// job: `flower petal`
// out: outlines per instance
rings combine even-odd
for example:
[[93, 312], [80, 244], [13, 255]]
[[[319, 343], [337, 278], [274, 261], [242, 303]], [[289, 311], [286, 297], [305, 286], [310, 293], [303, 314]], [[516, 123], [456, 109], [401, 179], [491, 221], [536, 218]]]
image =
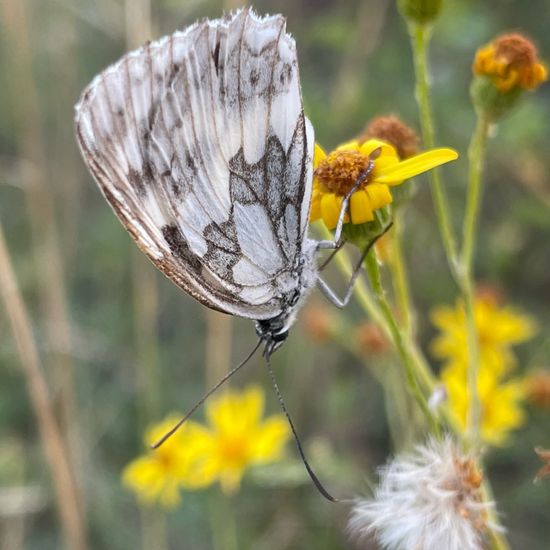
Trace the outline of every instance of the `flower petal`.
[[332, 229], [336, 227], [341, 208], [343, 198], [332, 193], [327, 194], [323, 194], [320, 205], [322, 218], [327, 228]]
[[398, 158], [397, 153], [394, 147], [386, 142], [376, 139], [369, 139], [361, 145], [359, 149], [362, 154], [368, 156], [377, 149], [380, 149], [380, 157], [384, 157], [386, 156], [391, 157]]
[[320, 145], [316, 142], [315, 141], [314, 149], [313, 166], [314, 170], [318, 167], [321, 162], [327, 157], [326, 153]]
[[364, 190], [360, 190], [352, 194], [350, 201], [350, 208], [352, 223], [359, 224], [374, 220], [374, 218], [368, 195]]
[[377, 173], [376, 180], [379, 183], [386, 183], [390, 185], [394, 185], [400, 182], [458, 158], [458, 153], [452, 149], [444, 148], [439, 148], [428, 151], [412, 157], [406, 160], [385, 168]]
[[257, 464], [277, 461], [282, 457], [285, 446], [291, 434], [287, 421], [280, 415], [276, 415], [268, 418], [258, 429], [253, 444], [252, 461]]
[[310, 222], [314, 222], [321, 218], [321, 214], [321, 205], [320, 207], [321, 201], [322, 193], [315, 188], [312, 193], [312, 197], [310, 209]]
[[393, 199], [389, 190], [388, 186], [384, 184], [373, 183], [366, 186], [366, 192], [369, 198], [372, 210], [375, 210], [383, 207], [391, 203]]

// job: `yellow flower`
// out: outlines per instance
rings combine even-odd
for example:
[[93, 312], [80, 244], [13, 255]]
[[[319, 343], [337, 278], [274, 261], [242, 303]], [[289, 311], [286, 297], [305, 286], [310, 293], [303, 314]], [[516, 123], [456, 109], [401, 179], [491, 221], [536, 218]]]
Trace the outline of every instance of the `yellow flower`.
[[[360, 145], [356, 140], [346, 143], [327, 155], [319, 145], [315, 144], [313, 189], [310, 216], [311, 222], [321, 219], [330, 230], [336, 226], [343, 199], [372, 160], [374, 164], [374, 168], [368, 177], [351, 196], [349, 210], [352, 224], [361, 224], [374, 220], [373, 212], [391, 203], [393, 199], [389, 187], [401, 184], [405, 180], [457, 158], [457, 153], [450, 149], [436, 149], [422, 153], [401, 162], [394, 147], [380, 140], [370, 139]], [[349, 222], [349, 214], [344, 221]]]
[[[521, 314], [509, 307], [501, 307], [496, 300], [489, 297], [478, 296], [475, 301], [475, 319], [478, 335], [480, 358], [480, 363], [496, 373], [503, 373], [515, 365], [515, 358], [511, 350], [512, 346], [523, 342], [531, 338], [535, 331], [535, 324], [531, 318]], [[461, 365], [468, 365], [467, 327], [464, 306], [462, 301], [458, 300], [454, 307], [442, 306], [434, 308], [431, 315], [432, 322], [442, 332], [432, 341], [431, 350], [435, 357], [451, 363], [455, 362]]]
[[228, 391], [217, 399], [212, 399], [206, 403], [206, 415], [209, 426], [206, 433], [206, 445], [204, 469], [211, 476], [219, 480], [224, 491], [231, 492], [238, 488], [245, 470], [251, 466], [277, 461], [282, 457], [285, 445], [290, 435], [289, 425], [283, 415], [279, 414], [262, 420], [264, 405], [264, 395], [260, 387], [252, 386], [242, 392]]
[[[522, 380], [516, 379], [501, 382], [500, 376], [492, 369], [481, 363], [478, 378], [478, 391], [481, 408], [481, 417], [480, 434], [482, 439], [489, 444], [496, 445], [501, 445], [506, 442], [511, 430], [516, 429], [524, 423], [525, 415], [522, 406], [525, 396], [525, 386]], [[441, 377], [447, 391], [450, 411], [458, 425], [465, 431], [467, 425], [470, 400], [468, 388], [467, 371], [466, 365], [456, 362], [443, 369]]]
[[[205, 446], [205, 429], [195, 422], [188, 421], [184, 426], [157, 449], [153, 450], [129, 463], [125, 468], [122, 474], [123, 484], [135, 492], [140, 500], [147, 504], [153, 504], [157, 502], [165, 508], [172, 508], [178, 506], [181, 501], [180, 489], [196, 489], [204, 487], [213, 482], [213, 476], [203, 467]], [[148, 447], [159, 439], [174, 426], [181, 416], [174, 413], [160, 423], [155, 425], [147, 431], [144, 440]]]
[[539, 60], [536, 46], [530, 41], [518, 33], [501, 35], [487, 45], [479, 49], [476, 54], [473, 66], [473, 72], [477, 75], [484, 75], [490, 78], [496, 88], [504, 93], [516, 88], [531, 90], [537, 87], [548, 78], [548, 73], [546, 68]]

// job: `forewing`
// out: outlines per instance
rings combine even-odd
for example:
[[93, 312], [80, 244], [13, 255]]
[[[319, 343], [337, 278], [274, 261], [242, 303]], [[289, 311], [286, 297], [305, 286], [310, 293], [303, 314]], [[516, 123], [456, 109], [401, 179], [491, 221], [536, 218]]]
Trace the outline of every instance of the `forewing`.
[[97, 77], [83, 94], [76, 115], [77, 136], [84, 158], [107, 200], [139, 246], [167, 276], [205, 305], [226, 312], [256, 319], [272, 318], [281, 312], [281, 281], [297, 263], [306, 231], [311, 189], [311, 159], [313, 140], [312, 129], [303, 113], [294, 40], [285, 32], [285, 19], [279, 15], [262, 19], [246, 9], [224, 20], [200, 23], [129, 54]]

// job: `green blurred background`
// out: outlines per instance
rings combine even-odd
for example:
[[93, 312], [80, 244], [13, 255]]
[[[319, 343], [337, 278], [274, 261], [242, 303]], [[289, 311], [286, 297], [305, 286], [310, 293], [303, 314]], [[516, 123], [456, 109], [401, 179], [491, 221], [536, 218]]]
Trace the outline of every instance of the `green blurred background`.
[[[73, 137], [73, 107], [83, 87], [101, 70], [119, 58], [130, 46], [171, 32], [205, 16], [217, 17], [234, 3], [206, 0], [2, 0], [0, 14], [0, 218], [28, 309], [57, 414], [69, 443], [85, 506], [90, 549], [160, 548], [165, 519], [169, 548], [199, 549], [226, 548], [218, 539], [226, 518], [213, 504], [222, 498], [217, 488], [184, 495], [184, 505], [164, 518], [159, 512], [141, 509], [133, 495], [121, 486], [120, 473], [125, 464], [143, 451], [143, 429], [173, 410], [186, 410], [218, 376], [245, 355], [255, 341], [252, 323], [211, 313], [178, 290], [141, 256], [110, 210], [83, 165]], [[306, 110], [315, 127], [317, 141], [329, 148], [357, 134], [372, 116], [393, 112], [418, 129], [411, 56], [406, 28], [393, 0], [263, 1], [253, 4], [260, 13], [282, 12], [297, 42]], [[519, 350], [522, 370], [548, 366], [550, 306], [550, 180], [550, 86], [544, 86], [501, 124], [490, 148], [477, 260], [477, 280], [498, 284], [510, 301], [538, 319], [538, 336]], [[368, 493], [377, 466], [392, 452], [381, 387], [365, 365], [335, 342], [315, 342], [300, 321], [273, 360], [281, 386], [319, 475], [336, 494]], [[467, 165], [465, 151], [475, 121], [468, 94], [474, 50], [504, 30], [522, 30], [536, 41], [543, 57], [550, 58], [547, 0], [448, 1], [434, 32], [431, 57], [439, 144], [456, 148], [463, 157], [444, 171], [457, 225], [462, 214]], [[51, 482], [8, 320], [2, 307], [0, 321], [0, 548], [58, 549], [63, 545]], [[234, 511], [239, 549], [332, 549], [352, 547], [345, 534], [347, 506], [327, 504], [309, 483], [290, 445], [288, 462], [248, 478], [226, 506]], [[539, 464], [533, 446], [550, 447], [549, 413], [529, 408], [529, 422], [512, 437], [508, 446], [488, 454], [490, 480], [513, 548], [532, 550], [550, 548], [550, 482], [531, 483]], [[405, 245], [423, 347], [433, 335], [427, 313], [434, 304], [454, 302], [456, 291], [448, 271], [437, 231], [427, 180], [419, 177], [417, 193], [406, 212]], [[257, 358], [231, 383], [237, 387], [253, 381], [265, 386], [269, 412], [279, 412], [261, 361]], [[352, 325], [363, 320], [362, 312], [353, 304], [339, 321]], [[367, 360], [377, 369], [398, 359], [389, 354]], [[337, 271], [328, 276], [336, 286], [344, 286]]]

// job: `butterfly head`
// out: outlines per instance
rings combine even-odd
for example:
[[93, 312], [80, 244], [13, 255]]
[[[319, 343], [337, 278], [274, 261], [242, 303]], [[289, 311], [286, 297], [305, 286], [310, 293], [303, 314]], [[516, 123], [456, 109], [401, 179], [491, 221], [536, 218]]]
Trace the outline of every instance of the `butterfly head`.
[[284, 310], [281, 314], [273, 318], [264, 320], [257, 320], [255, 323], [256, 332], [261, 341], [265, 343], [264, 355], [270, 356], [276, 350], [281, 346], [288, 336], [290, 327], [294, 322], [296, 315], [296, 304], [298, 301], [299, 296], [297, 292], [297, 299], [290, 303], [288, 308]]
[[265, 343], [264, 355], [271, 356], [282, 344], [288, 336], [290, 323], [288, 318], [286, 319], [281, 315], [272, 319], [256, 321], [256, 332], [261, 341]]

